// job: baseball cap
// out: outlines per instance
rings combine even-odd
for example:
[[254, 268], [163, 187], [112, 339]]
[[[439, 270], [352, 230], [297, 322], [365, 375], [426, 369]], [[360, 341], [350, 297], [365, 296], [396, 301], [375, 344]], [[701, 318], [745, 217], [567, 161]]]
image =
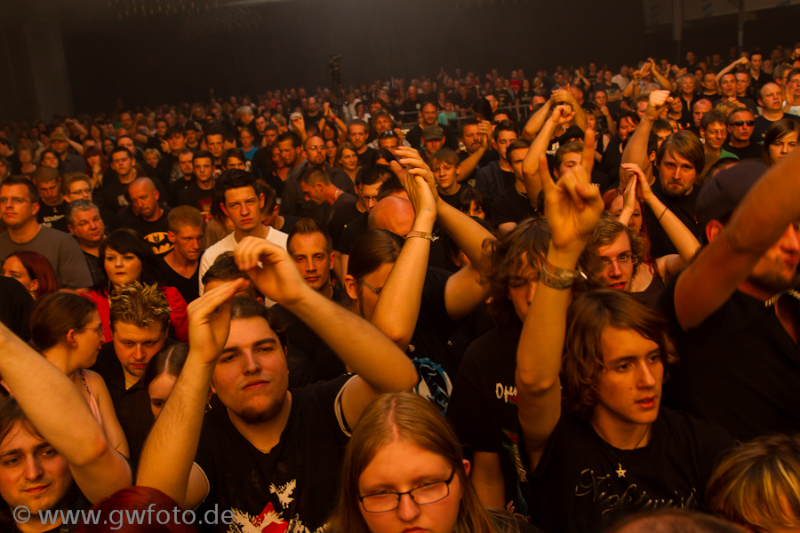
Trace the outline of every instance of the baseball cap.
[[67, 138], [65, 134], [55, 131], [57, 132], [52, 132], [49, 137], [49, 140], [52, 141], [56, 140], [57, 141], [67, 142]]
[[752, 187], [762, 176], [768, 167], [762, 163], [755, 161], [745, 161], [723, 170], [705, 183], [698, 195], [696, 206], [697, 222], [705, 243], [706, 241], [705, 232], [707, 224], [713, 220], [724, 220], [732, 215], [736, 208]]
[[422, 136], [424, 141], [435, 140], [440, 140], [444, 138], [444, 131], [441, 127], [437, 126], [429, 126], [424, 128]]

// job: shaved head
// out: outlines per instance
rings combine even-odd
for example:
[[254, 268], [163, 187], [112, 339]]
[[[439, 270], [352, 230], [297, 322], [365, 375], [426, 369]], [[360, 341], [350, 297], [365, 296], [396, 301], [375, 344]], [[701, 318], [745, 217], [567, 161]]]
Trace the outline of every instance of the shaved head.
[[411, 230], [415, 215], [411, 201], [395, 196], [388, 196], [377, 203], [369, 215], [369, 229], [384, 229], [392, 232], [404, 238]]

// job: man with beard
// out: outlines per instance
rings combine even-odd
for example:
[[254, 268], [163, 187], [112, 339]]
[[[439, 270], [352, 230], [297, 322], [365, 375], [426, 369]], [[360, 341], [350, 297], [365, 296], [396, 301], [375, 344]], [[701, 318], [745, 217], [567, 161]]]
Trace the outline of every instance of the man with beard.
[[759, 162], [743, 162], [716, 175], [704, 186], [697, 200], [697, 213], [704, 240], [709, 243], [680, 275], [667, 286], [659, 302], [667, 319], [682, 362], [665, 393], [665, 403], [687, 410], [719, 425], [737, 440], [746, 441], [765, 434], [796, 432], [800, 422], [800, 366], [797, 362], [797, 344], [800, 333], [795, 287], [799, 284], [800, 240], [797, 225], [800, 215], [796, 199], [800, 193], [800, 151], [796, 151], [783, 162], [768, 169]]
[[[696, 204], [699, 187], [695, 187], [696, 178], [702, 174], [705, 164], [705, 156], [703, 146], [698, 137], [690, 132], [683, 130], [667, 138], [658, 150], [655, 163], [658, 173], [658, 180], [654, 176], [654, 168], [649, 159], [647, 147], [653, 124], [671, 100], [669, 91], [653, 91], [649, 96], [648, 105], [644, 116], [632, 136], [622, 155], [622, 163], [634, 163], [640, 166], [651, 183], [653, 192], [659, 200], [681, 220], [699, 240], [701, 233], [696, 220]], [[663, 213], [655, 213], [647, 206], [645, 212], [647, 232], [651, 245], [650, 253], [652, 257], [657, 258], [665, 255], [679, 253], [659, 223], [659, 219]], [[620, 191], [624, 191], [629, 180], [627, 173], [620, 173]]]
[[[416, 125], [409, 130], [406, 137], [411, 146], [419, 151], [422, 151], [423, 131], [430, 126], [439, 126], [438, 121], [438, 109], [435, 103], [429, 102], [425, 102], [420, 109], [419, 113], [421, 118], [421, 123]], [[454, 131], [448, 126], [441, 126], [444, 131], [444, 145], [454, 151], [458, 150], [458, 140]]]
[[490, 149], [490, 140], [492, 136], [492, 124], [488, 121], [479, 121], [473, 118], [468, 118], [461, 125], [461, 139], [465, 149], [457, 152], [460, 160], [458, 182], [466, 182], [470, 186], [474, 186], [475, 174], [478, 170], [497, 159], [497, 153]]

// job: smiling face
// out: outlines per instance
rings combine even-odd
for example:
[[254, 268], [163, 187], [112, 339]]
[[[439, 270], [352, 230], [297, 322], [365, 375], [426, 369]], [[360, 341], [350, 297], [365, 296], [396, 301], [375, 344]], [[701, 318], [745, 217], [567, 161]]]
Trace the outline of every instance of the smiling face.
[[31, 433], [26, 424], [16, 421], [0, 444], [0, 495], [11, 510], [19, 506], [26, 506], [34, 516], [40, 511], [57, 508], [69, 491], [73, 481], [66, 459], [39, 436]]
[[601, 349], [604, 367], [599, 373], [597, 387], [598, 402], [592, 416], [592, 423], [602, 423], [649, 424], [655, 421], [659, 410], [664, 372], [664, 368], [658, 343], [644, 337], [634, 330], [609, 327], [603, 331], [601, 339]]
[[288, 370], [285, 353], [278, 337], [264, 318], [260, 317], [232, 320], [228, 340], [214, 370], [212, 381], [212, 389], [233, 416], [247, 424], [255, 424], [269, 420], [279, 414], [284, 405], [288, 389]]
[[[444, 457], [404, 440], [396, 440], [387, 444], [378, 451], [360, 475], [358, 482], [359, 495], [363, 497], [390, 492], [400, 493], [417, 489], [418, 498], [443, 498], [437, 501], [420, 506], [408, 495], [401, 495], [397, 509], [380, 513], [369, 512], [360, 504], [361, 515], [372, 533], [393, 533], [408, 532], [451, 533], [457, 521], [463, 492], [463, 487], [458, 475], [453, 475], [453, 468]], [[451, 478], [449, 486], [442, 484]], [[378, 504], [385, 497], [378, 496]]]

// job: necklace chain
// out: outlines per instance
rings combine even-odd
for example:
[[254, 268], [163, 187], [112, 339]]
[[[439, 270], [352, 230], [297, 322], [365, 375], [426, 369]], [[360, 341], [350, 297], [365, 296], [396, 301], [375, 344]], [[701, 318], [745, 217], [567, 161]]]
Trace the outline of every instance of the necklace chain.
[[617, 459], [618, 463], [618, 468], [615, 472], [618, 476], [618, 478], [624, 478], [627, 471], [622, 468], [621, 461], [628, 457], [632, 452], [638, 448], [650, 431], [650, 425], [639, 440], [634, 446], [631, 450], [629, 450], [624, 454], [621, 457], [616, 454], [611, 446], [601, 437], [600, 438], [606, 447], [613, 456]]

